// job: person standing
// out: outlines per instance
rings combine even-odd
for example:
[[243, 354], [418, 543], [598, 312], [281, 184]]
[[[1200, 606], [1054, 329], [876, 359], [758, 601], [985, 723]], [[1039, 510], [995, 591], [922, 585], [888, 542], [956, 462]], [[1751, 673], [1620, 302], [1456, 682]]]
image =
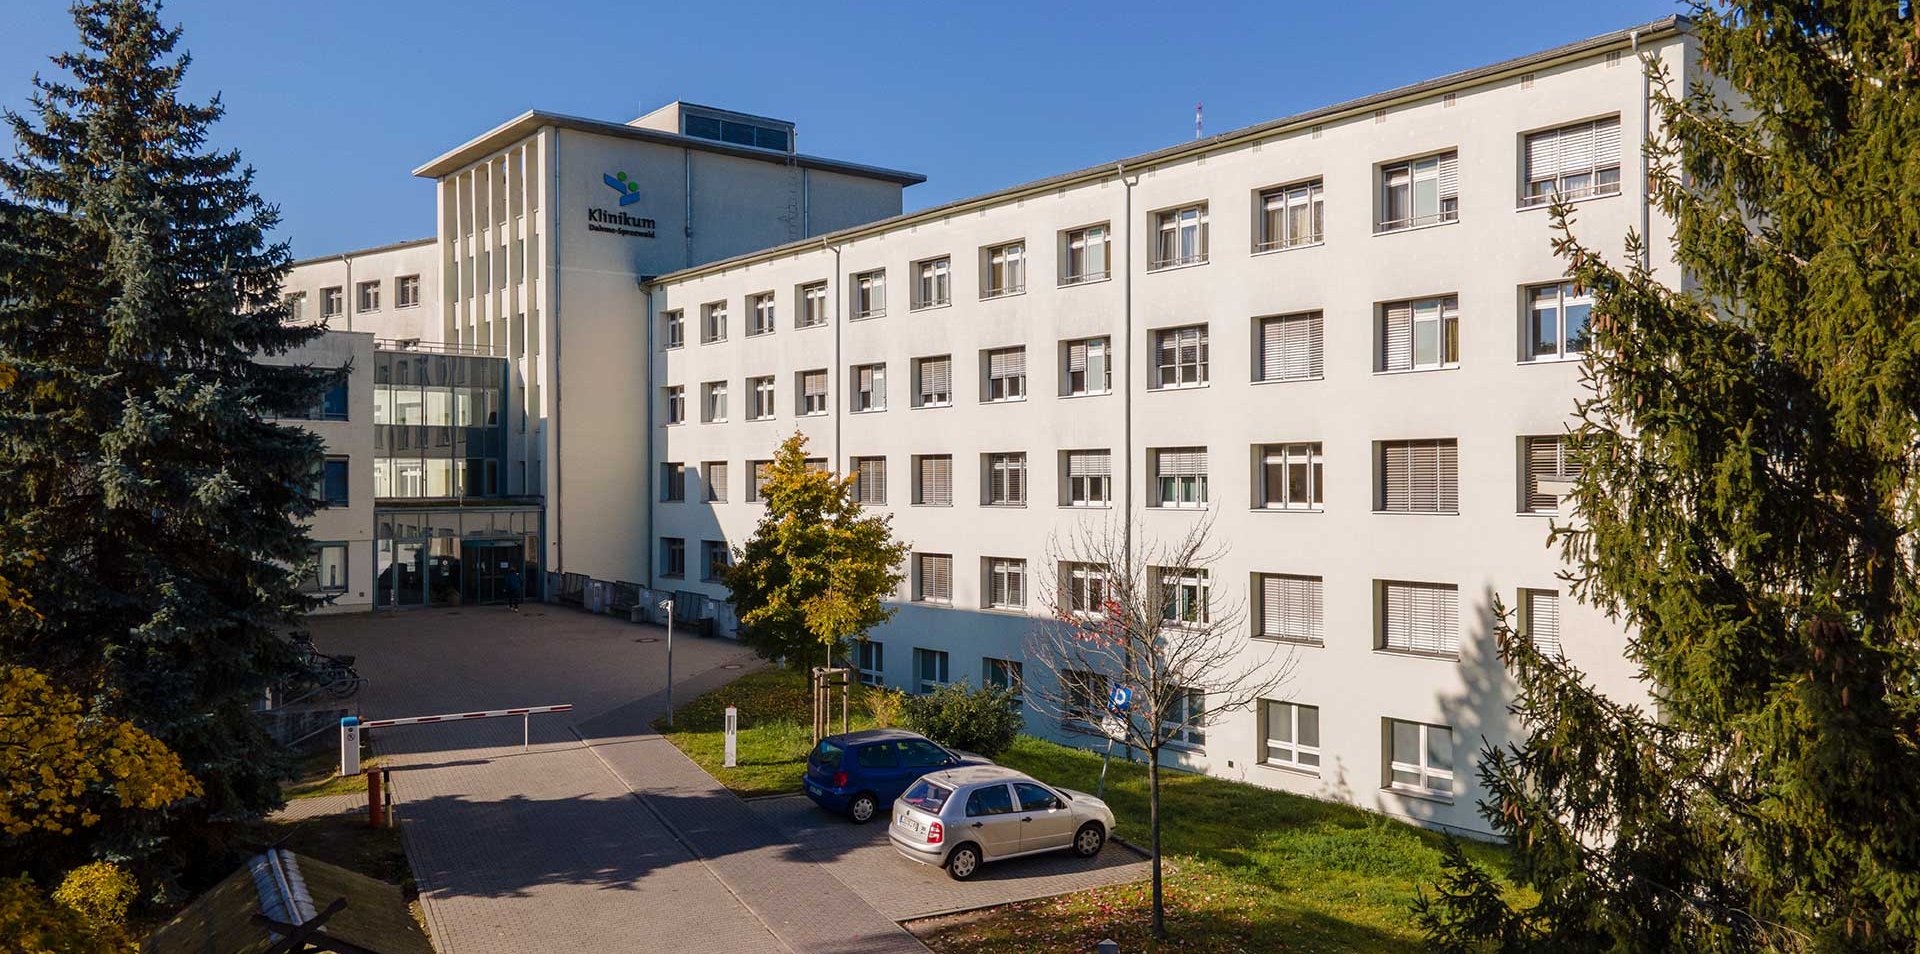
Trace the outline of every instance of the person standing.
[[510, 609], [517, 612], [520, 607], [524, 591], [524, 583], [521, 573], [518, 569], [510, 569], [505, 579], [507, 603]]

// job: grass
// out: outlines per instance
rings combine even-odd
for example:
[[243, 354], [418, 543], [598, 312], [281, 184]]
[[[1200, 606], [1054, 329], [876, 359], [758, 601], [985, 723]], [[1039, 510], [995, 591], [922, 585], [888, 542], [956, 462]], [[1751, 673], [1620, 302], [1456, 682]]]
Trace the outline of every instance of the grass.
[[[300, 758], [295, 764], [292, 780], [283, 785], [282, 793], [288, 800], [348, 794], [364, 794], [366, 790], [365, 774], [342, 778], [337, 775], [340, 754], [332, 748], [323, 748]], [[372, 768], [378, 764], [380, 758], [363, 756], [363, 768]]]
[[[1162, 834], [1167, 870], [1165, 893], [1170, 942], [1155, 945], [1148, 929], [1146, 883], [1119, 886], [914, 923], [911, 927], [936, 953], [1092, 951], [1100, 939], [1112, 937], [1123, 951], [1405, 951], [1421, 945], [1409, 908], [1418, 891], [1438, 880], [1441, 835], [1356, 808], [1206, 776], [1162, 771]], [[804, 675], [769, 669], [743, 678], [689, 704], [669, 738], [729, 788], [744, 795], [797, 791], [807, 750], [809, 701]], [[1100, 755], [1023, 736], [997, 761], [1058, 785], [1092, 792], [1100, 771]], [[1144, 847], [1148, 840], [1146, 767], [1115, 760], [1104, 795], [1117, 815], [1120, 836]], [[741, 707], [740, 767], [719, 769], [724, 707], [730, 703]], [[1504, 877], [1507, 853], [1498, 846], [1468, 843], [1469, 857]], [[853, 707], [857, 729], [862, 707], [856, 694]]]

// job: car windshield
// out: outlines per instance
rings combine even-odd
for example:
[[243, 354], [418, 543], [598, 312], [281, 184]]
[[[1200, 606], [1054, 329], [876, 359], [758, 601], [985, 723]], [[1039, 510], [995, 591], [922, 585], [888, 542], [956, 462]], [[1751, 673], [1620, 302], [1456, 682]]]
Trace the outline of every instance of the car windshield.
[[809, 757], [809, 762], [813, 765], [828, 769], [836, 769], [840, 764], [843, 750], [840, 746], [830, 740], [822, 740], [816, 746]]
[[902, 798], [907, 804], [922, 811], [937, 815], [941, 812], [952, 793], [952, 789], [922, 778]]

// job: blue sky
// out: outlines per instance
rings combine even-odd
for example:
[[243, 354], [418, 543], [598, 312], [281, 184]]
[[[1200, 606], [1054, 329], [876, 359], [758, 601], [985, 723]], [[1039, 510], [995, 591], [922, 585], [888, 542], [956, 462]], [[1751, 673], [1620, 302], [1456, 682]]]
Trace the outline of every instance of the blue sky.
[[[1438, 11], [1424, 2], [1032, 3], [653, 2], [526, 0], [171, 0], [163, 16], [187, 28], [183, 45], [194, 57], [188, 86], [197, 99], [221, 91], [229, 113], [214, 135], [257, 167], [260, 192], [283, 209], [282, 233], [302, 257], [430, 235], [432, 188], [407, 174], [416, 165], [530, 107], [622, 122], [674, 98], [790, 119], [803, 152], [921, 172], [930, 179], [905, 193], [910, 210], [1190, 139], [1195, 102], [1202, 102], [1210, 134], [1680, 13], [1673, 0], [1488, 0]], [[0, 34], [0, 103], [19, 110], [48, 55], [72, 46], [75, 34], [63, 0], [4, 0], [7, 26]]]

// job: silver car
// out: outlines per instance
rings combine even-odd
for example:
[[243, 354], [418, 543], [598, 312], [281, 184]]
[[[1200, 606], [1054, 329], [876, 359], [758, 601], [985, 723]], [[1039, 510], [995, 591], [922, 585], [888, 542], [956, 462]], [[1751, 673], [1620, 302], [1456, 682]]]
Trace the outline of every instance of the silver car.
[[1081, 857], [1096, 856], [1115, 827], [1115, 816], [1103, 801], [1085, 793], [1049, 786], [1002, 765], [956, 767], [924, 775], [894, 803], [888, 838], [900, 854], [919, 863], [944, 867], [952, 878], [963, 881], [973, 876], [984, 862], [1068, 848]]

